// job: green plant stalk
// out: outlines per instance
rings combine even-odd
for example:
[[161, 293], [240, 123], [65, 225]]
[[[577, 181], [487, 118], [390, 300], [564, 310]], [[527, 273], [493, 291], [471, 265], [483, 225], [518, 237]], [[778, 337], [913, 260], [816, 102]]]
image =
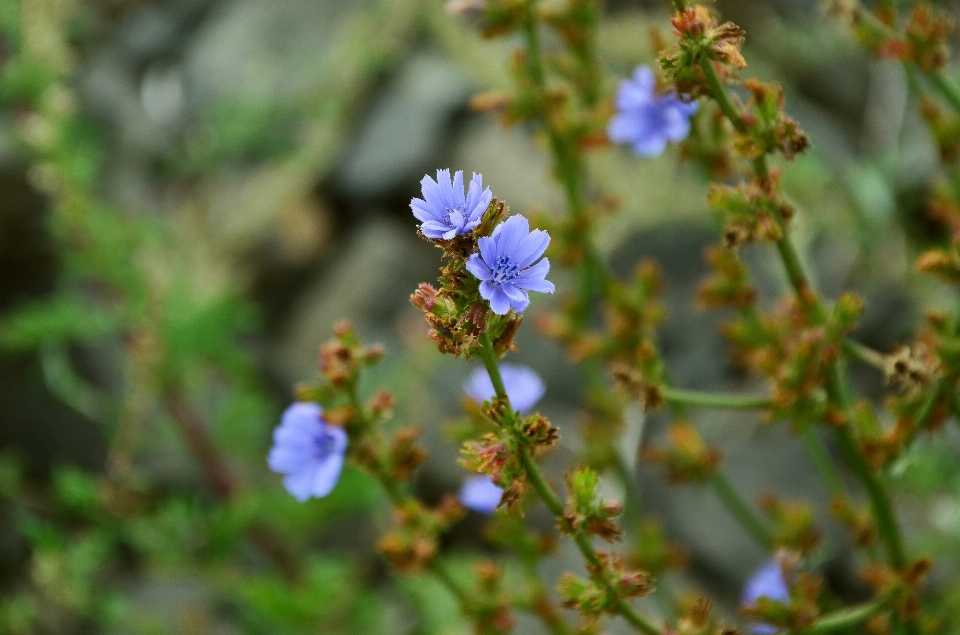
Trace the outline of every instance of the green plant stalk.
[[766, 525], [757, 515], [751, 505], [743, 499], [723, 473], [718, 472], [709, 480], [717, 496], [724, 505], [762, 548], [770, 549], [774, 546], [772, 538]]
[[851, 628], [860, 624], [885, 608], [886, 604], [886, 599], [880, 599], [852, 607], [841, 609], [822, 616], [810, 626], [799, 631], [804, 635], [811, 635], [831, 632]]
[[[466, 591], [459, 586], [437, 557], [429, 559], [428, 566], [433, 574], [458, 602], [463, 613], [469, 615], [472, 602]], [[407, 507], [412, 499], [398, 487], [396, 482], [380, 470], [375, 470], [373, 474], [394, 506], [400, 508]], [[354, 409], [355, 415], [361, 422], [361, 429], [366, 430], [370, 428], [370, 421], [357, 393], [356, 381], [348, 386], [346, 391], [352, 408]]]
[[[906, 563], [902, 542], [889, 496], [883, 484], [870, 467], [858, 446], [848, 425], [834, 428], [840, 450], [845, 459], [864, 485], [871, 502], [871, 507], [891, 564], [898, 569], [902, 569]], [[819, 297], [813, 290], [804, 271], [801, 261], [788, 234], [788, 228], [783, 218], [778, 215], [777, 221], [781, 229], [781, 237], [776, 243], [777, 249], [785, 268], [790, 283], [802, 304], [812, 319], [822, 324], [826, 318], [826, 312]], [[714, 99], [737, 130], [743, 132], [745, 127], [739, 113], [732, 103], [711, 62], [701, 57], [700, 64]], [[849, 416], [851, 405], [841, 370], [841, 363], [836, 363], [830, 367], [827, 385], [828, 396]], [[770, 178], [765, 154], [753, 160], [755, 175], [764, 182]]]
[[826, 449], [821, 438], [817, 435], [815, 430], [811, 428], [804, 431], [800, 437], [818, 473], [834, 496], [845, 496], [845, 490], [842, 477], [837, 470]]
[[683, 389], [665, 386], [660, 386], [660, 392], [663, 398], [669, 402], [683, 404], [690, 406], [720, 409], [740, 409], [744, 410], [757, 409], [765, 409], [771, 407], [772, 403], [769, 397], [758, 395], [757, 396], [707, 392]]
[[844, 353], [850, 357], [881, 370], [885, 370], [884, 358], [883, 354], [865, 345], [850, 339], [845, 339], [842, 344]]
[[[532, 456], [528, 447], [521, 446], [519, 458], [529, 482], [549, 511], [560, 521], [563, 517], [565, 509], [562, 502], [544, 477], [538, 465]], [[482, 333], [479, 337], [480, 346], [479, 354], [494, 387], [497, 398], [512, 409], [503, 382], [498, 363], [489, 335]], [[612, 608], [638, 631], [650, 635], [661, 635], [661, 631], [641, 614], [630, 604], [623, 600], [618, 600]], [[583, 531], [577, 531], [571, 536], [590, 568], [600, 570], [602, 563], [589, 538]], [[606, 587], [610, 597], [615, 597], [615, 591], [606, 579], [598, 575], [593, 578]]]

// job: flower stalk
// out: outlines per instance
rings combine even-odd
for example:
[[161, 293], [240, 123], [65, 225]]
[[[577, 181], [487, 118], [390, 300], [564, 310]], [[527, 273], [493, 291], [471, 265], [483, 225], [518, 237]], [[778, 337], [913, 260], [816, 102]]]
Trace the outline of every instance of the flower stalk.
[[[564, 518], [565, 506], [545, 478], [527, 446], [520, 446], [519, 457], [528, 481], [548, 510], [562, 523]], [[495, 353], [489, 336], [484, 333], [480, 335], [478, 352], [489, 375], [498, 399], [507, 405], [508, 410], [512, 412]], [[616, 593], [602, 574], [604, 564], [584, 531], [578, 530], [572, 536], [576, 545], [586, 561], [596, 581], [605, 586], [611, 597], [616, 597]], [[613, 609], [639, 632], [649, 635], [661, 635], [661, 630], [641, 614], [631, 604], [621, 599], [613, 603]]]

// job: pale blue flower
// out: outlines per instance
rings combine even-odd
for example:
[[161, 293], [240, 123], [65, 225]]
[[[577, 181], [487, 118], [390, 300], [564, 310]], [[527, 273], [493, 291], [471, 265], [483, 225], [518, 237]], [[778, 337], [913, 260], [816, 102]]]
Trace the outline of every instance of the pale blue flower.
[[[506, 392], [512, 406], [523, 415], [529, 412], [539, 401], [545, 393], [545, 384], [538, 374], [531, 369], [523, 366], [502, 363], [499, 367]], [[463, 384], [464, 391], [474, 400], [479, 403], [492, 399], [495, 395], [495, 390], [487, 372], [484, 367], [478, 367]]]
[[499, 505], [504, 490], [493, 483], [488, 476], [477, 476], [467, 480], [462, 487], [458, 497], [462, 505], [474, 511], [485, 514], [493, 513]]
[[472, 253], [465, 266], [481, 283], [479, 289], [481, 296], [488, 301], [494, 313], [504, 315], [511, 309], [521, 313], [529, 304], [528, 291], [551, 293], [555, 290], [554, 285], [544, 279], [550, 268], [548, 258], [540, 259], [549, 244], [550, 238], [546, 231], [538, 230], [530, 231], [527, 219], [522, 216], [512, 216], [496, 227], [490, 237], [483, 237], [478, 241], [479, 253]]
[[438, 170], [436, 182], [428, 175], [422, 179], [421, 184], [423, 199], [412, 198], [410, 205], [415, 217], [421, 221], [420, 230], [426, 238], [449, 240], [460, 234], [467, 234], [481, 222], [482, 216], [492, 199], [492, 194], [489, 188], [483, 190], [482, 175], [474, 173], [468, 191], [464, 194], [463, 171], [457, 171], [451, 182], [450, 169]]
[[698, 110], [697, 102], [684, 102], [675, 93], [661, 94], [656, 93], [656, 79], [648, 66], [638, 66], [631, 78], [621, 82], [615, 101], [616, 113], [610, 121], [607, 132], [613, 142], [630, 144], [635, 154], [643, 156], [657, 156], [663, 152], [668, 142], [686, 139], [690, 131], [690, 117]]
[[[750, 607], [756, 604], [757, 600], [762, 597], [779, 602], [789, 603], [790, 599], [789, 590], [780, 564], [775, 560], [770, 560], [752, 574], [745, 584], [741, 600], [744, 605]], [[770, 624], [762, 623], [755, 623], [750, 626], [751, 632], [755, 635], [773, 635], [781, 629]]]
[[280, 425], [274, 430], [273, 437], [274, 442], [267, 459], [270, 470], [285, 475], [284, 486], [298, 501], [303, 502], [312, 496], [320, 498], [329, 494], [336, 484], [342, 469], [347, 443], [347, 436], [342, 428], [330, 425], [323, 419], [322, 410], [317, 404], [297, 402], [292, 405], [283, 413]]

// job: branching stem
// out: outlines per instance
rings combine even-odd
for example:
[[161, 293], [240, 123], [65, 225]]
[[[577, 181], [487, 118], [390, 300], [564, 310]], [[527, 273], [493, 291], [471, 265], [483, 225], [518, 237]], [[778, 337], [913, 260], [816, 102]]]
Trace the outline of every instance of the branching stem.
[[[563, 519], [565, 508], [559, 497], [547, 481], [527, 446], [521, 445], [519, 457], [528, 481], [546, 507], [559, 521]], [[493, 385], [498, 399], [503, 402], [513, 411], [506, 392], [496, 356], [489, 336], [485, 332], [479, 336], [480, 346], [479, 353]], [[662, 635], [661, 630], [641, 614], [630, 604], [620, 598], [613, 606], [614, 610], [638, 631], [650, 635]], [[571, 536], [590, 568], [594, 570], [602, 570], [602, 563], [589, 538], [583, 531], [577, 531]], [[594, 579], [605, 587], [611, 598], [616, 597], [616, 592], [602, 574], [594, 575]]]

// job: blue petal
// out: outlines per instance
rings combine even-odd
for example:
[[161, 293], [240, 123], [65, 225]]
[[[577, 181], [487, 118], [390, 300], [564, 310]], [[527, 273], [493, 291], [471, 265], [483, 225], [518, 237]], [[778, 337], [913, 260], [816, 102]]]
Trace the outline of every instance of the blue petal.
[[489, 302], [494, 295], [497, 290], [497, 286], [488, 280], [485, 280], [480, 283], [479, 290], [481, 297]]
[[429, 221], [424, 223], [420, 226], [420, 230], [426, 238], [435, 239], [439, 239], [447, 232], [451, 230], [448, 225], [435, 221]]
[[319, 498], [324, 497], [332, 491], [338, 481], [344, 462], [344, 458], [342, 454], [334, 454], [329, 457], [318, 465], [314, 475], [311, 491], [312, 495]]
[[523, 312], [529, 305], [530, 301], [529, 295], [524, 292], [522, 298], [515, 300], [511, 299], [511, 307], [515, 311], [519, 313]]
[[539, 401], [545, 393], [545, 384], [538, 374], [530, 368], [509, 364], [501, 364], [500, 369], [507, 394], [513, 407], [522, 414], [529, 412]]
[[632, 148], [633, 152], [640, 156], [659, 156], [665, 150], [667, 143], [667, 138], [664, 136], [648, 136], [650, 137], [640, 138], [633, 141]]
[[459, 206], [465, 202], [463, 179], [463, 170], [457, 170], [454, 176], [452, 188], [453, 204], [451, 207]]
[[[489, 285], [494, 288], [488, 299], [492, 311], [498, 315], [504, 315], [508, 313], [511, 307], [511, 302], [507, 295], [503, 292], [502, 288], [494, 285]], [[483, 288], [484, 284], [490, 284], [485, 282], [481, 284], [481, 295], [483, 295]]]
[[440, 220], [437, 214], [427, 202], [418, 198], [411, 199], [410, 207], [415, 217], [422, 222], [433, 220]]
[[467, 261], [466, 266], [467, 270], [477, 278], [482, 281], [490, 280], [494, 275], [488, 265], [481, 259], [480, 255], [473, 253]]
[[[478, 245], [481, 257], [488, 267], [496, 265], [497, 253], [496, 239], [492, 237], [481, 237], [478, 242]], [[497, 228], [502, 227], [502, 225], [498, 225]]]
[[510, 299], [511, 303], [518, 303], [529, 302], [529, 296], [523, 291], [515, 286], [511, 283], [503, 283], [500, 288], [506, 295]]
[[312, 493], [318, 465], [312, 463], [310, 466], [300, 471], [295, 472], [288, 475], [284, 478], [283, 483], [286, 489], [300, 502], [304, 502], [309, 499]]
[[503, 494], [503, 489], [497, 486], [487, 476], [477, 476], [466, 481], [459, 494], [459, 501], [467, 508], [480, 513], [487, 514], [494, 512], [499, 505]]
[[550, 242], [550, 237], [547, 232], [540, 230], [534, 230], [521, 241], [512, 255], [515, 264], [520, 268], [526, 268], [543, 255]]
[[515, 260], [514, 254], [519, 243], [530, 233], [529, 228], [529, 224], [526, 218], [518, 215], [509, 218], [500, 225], [501, 230], [497, 237], [497, 254], [507, 256]]

